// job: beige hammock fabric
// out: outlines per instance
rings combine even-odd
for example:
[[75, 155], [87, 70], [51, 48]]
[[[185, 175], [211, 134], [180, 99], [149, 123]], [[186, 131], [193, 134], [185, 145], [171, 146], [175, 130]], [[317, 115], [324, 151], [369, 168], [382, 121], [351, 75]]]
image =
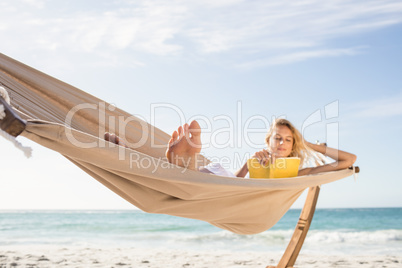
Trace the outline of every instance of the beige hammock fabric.
[[[109, 109], [109, 104], [78, 89], [12, 59], [0, 53], [0, 83], [8, 92], [11, 98], [11, 102], [21, 116], [28, 121], [23, 136], [37, 143], [60, 153], [94, 178], [138, 208], [151, 213], [160, 213], [202, 220], [229, 231], [240, 234], [252, 234], [264, 231], [273, 226], [286, 212], [306, 188], [335, 181], [353, 174], [354, 170], [344, 170], [307, 176], [279, 179], [241, 179], [224, 177], [187, 170], [165, 162], [164, 154], [169, 135], [157, 128], [119, 109]], [[102, 138], [105, 131], [113, 132], [124, 137], [131, 144], [141, 145], [132, 149], [128, 149], [106, 142]], [[74, 107], [77, 107], [70, 125], [66, 123], [66, 118]], [[116, 118], [115, 123], [110, 118]]]

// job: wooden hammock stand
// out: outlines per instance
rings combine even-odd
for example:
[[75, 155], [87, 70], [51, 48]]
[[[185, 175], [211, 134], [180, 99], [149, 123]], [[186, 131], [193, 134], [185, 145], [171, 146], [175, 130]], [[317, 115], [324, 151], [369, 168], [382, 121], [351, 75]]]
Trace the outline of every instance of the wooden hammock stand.
[[[305, 203], [300, 215], [299, 219], [292, 237], [282, 257], [277, 266], [267, 266], [267, 268], [291, 268], [293, 267], [305, 240], [314, 215], [320, 190], [320, 186], [316, 186], [309, 189]], [[0, 120], [0, 127], [2, 130], [15, 137], [22, 133], [27, 123], [18, 116], [18, 115], [2, 97], [0, 97], [0, 105], [2, 104], [5, 109], [6, 117], [2, 120]], [[356, 173], [359, 173], [359, 167], [350, 167], [350, 170], [354, 168]]]

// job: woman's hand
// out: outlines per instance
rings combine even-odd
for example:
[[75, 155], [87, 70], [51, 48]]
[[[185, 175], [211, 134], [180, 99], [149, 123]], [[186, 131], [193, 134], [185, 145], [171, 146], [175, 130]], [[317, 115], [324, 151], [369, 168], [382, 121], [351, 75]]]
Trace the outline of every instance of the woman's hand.
[[272, 163], [274, 163], [276, 158], [274, 154], [272, 154], [265, 149], [262, 150], [257, 152], [253, 155], [253, 158], [257, 158], [259, 161], [261, 165], [266, 165], [271, 162]]
[[[275, 162], [276, 157], [266, 150], [264, 149], [262, 150], [257, 152], [251, 157], [258, 159], [260, 164], [263, 165], [267, 165], [271, 160], [273, 164], [274, 160]], [[247, 175], [248, 171], [247, 161], [239, 170], [234, 173], [237, 177], [244, 177]]]
[[303, 141], [305, 145], [312, 149], [313, 146], [314, 148], [314, 145], [325, 146], [327, 146], [327, 143], [323, 142], [325, 143], [321, 143], [318, 141], [315, 142], [317, 143], [311, 143], [306, 140], [303, 138]]
[[304, 141], [307, 146], [313, 150], [333, 159], [335, 162], [328, 164], [316, 167], [308, 168], [303, 169], [299, 171], [299, 175], [303, 175], [314, 174], [322, 172], [325, 172], [339, 170], [347, 168], [351, 166], [355, 163], [356, 159], [356, 155], [334, 148], [327, 147], [326, 143], [315, 144]]

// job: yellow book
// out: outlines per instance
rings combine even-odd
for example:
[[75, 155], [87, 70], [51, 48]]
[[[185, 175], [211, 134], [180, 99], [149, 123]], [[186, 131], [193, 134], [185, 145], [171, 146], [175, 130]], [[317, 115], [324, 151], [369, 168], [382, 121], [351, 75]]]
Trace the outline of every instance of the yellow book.
[[261, 165], [257, 158], [248, 159], [247, 164], [249, 172], [250, 178], [279, 178], [294, 177], [298, 175], [298, 173], [300, 162], [300, 158], [294, 157], [290, 157], [286, 158], [277, 158], [274, 164]]

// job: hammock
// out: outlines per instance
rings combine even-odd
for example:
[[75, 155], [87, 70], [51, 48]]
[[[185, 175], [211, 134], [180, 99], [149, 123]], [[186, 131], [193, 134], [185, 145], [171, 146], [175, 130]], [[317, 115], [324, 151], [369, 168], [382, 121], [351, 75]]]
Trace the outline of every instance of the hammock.
[[[167, 162], [164, 156], [169, 135], [144, 121], [118, 108], [111, 108], [110, 104], [65, 83], [1, 54], [0, 55], [0, 86], [4, 87], [9, 94], [13, 108], [26, 123], [21, 135], [37, 143], [60, 153], [80, 168], [129, 202], [146, 212], [167, 214], [206, 221], [220, 228], [239, 234], [255, 234], [269, 229], [281, 218], [305, 189], [335, 181], [354, 174], [355, 169], [349, 169], [306, 176], [271, 180], [255, 179], [228, 178], [184, 169]], [[107, 131], [125, 137], [129, 144], [138, 144], [133, 149], [125, 148], [103, 141], [103, 133]], [[113, 122], [110, 118], [120, 118]]]

